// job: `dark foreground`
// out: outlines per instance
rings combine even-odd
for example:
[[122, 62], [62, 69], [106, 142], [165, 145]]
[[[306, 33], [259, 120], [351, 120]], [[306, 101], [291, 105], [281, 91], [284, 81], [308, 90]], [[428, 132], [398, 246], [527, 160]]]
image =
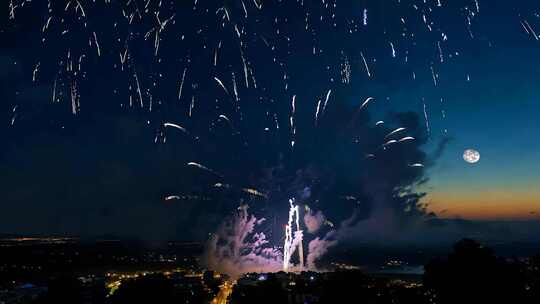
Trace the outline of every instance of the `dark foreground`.
[[[196, 250], [185, 256], [163, 253], [127, 254], [115, 248], [115, 253], [107, 258], [96, 252], [90, 256], [98, 257], [92, 270], [77, 268], [80, 262], [72, 261], [73, 267], [65, 266], [66, 262], [89, 252], [47, 252], [48, 259], [45, 266], [36, 264], [29, 260], [26, 264], [19, 265], [2, 263], [0, 269], [0, 303], [64, 303], [77, 304], [81, 303], [104, 304], [129, 303], [293, 303], [303, 304], [314, 303], [441, 303], [540, 303], [540, 256], [525, 258], [501, 258], [493, 254], [492, 250], [474, 241], [465, 239], [455, 244], [452, 252], [446, 256], [432, 260], [424, 266], [425, 272], [420, 276], [369, 275], [359, 270], [338, 270], [322, 273], [308, 272], [296, 273], [248, 274], [237, 280], [232, 280], [222, 275], [193, 266], [198, 262], [187, 257], [196, 254]], [[63, 265], [61, 271], [52, 271], [59, 265]], [[2, 247], [2, 253], [11, 250]], [[26, 279], [32, 283], [21, 283]], [[109, 270], [114, 266], [117, 270]], [[145, 270], [140, 270], [142, 264]]]

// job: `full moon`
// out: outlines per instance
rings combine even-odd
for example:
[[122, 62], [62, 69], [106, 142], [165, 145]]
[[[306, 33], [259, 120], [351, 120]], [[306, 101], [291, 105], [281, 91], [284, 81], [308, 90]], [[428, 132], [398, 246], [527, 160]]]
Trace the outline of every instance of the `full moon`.
[[468, 149], [464, 151], [463, 155], [463, 159], [467, 162], [472, 164], [477, 163], [480, 159], [480, 153], [477, 151], [472, 149]]

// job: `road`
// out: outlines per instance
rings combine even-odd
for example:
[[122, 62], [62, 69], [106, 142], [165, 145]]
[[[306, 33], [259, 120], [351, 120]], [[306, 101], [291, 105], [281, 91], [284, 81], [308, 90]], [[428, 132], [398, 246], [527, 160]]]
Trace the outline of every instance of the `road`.
[[233, 288], [235, 284], [235, 282], [226, 281], [220, 286], [220, 290], [214, 299], [213, 299], [211, 303], [214, 304], [227, 304], [229, 295], [232, 293]]

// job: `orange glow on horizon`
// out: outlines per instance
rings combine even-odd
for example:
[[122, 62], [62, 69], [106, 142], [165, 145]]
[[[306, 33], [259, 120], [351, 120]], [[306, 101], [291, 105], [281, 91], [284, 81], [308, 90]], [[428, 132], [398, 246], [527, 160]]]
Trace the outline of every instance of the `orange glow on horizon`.
[[523, 220], [540, 219], [540, 193], [531, 192], [500, 192], [496, 191], [468, 192], [463, 192], [459, 193], [453, 192], [449, 192], [435, 191], [427, 196], [425, 200], [429, 205], [428, 209], [436, 213], [441, 218], [456, 218], [483, 220]]

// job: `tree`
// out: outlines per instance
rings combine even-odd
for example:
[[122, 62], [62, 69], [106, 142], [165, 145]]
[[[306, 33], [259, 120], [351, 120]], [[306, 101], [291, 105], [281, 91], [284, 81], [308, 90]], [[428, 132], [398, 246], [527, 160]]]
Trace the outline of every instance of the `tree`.
[[445, 259], [436, 259], [425, 265], [424, 283], [427, 288], [434, 291], [439, 303], [525, 303], [524, 297], [525, 285], [517, 264], [508, 262], [501, 258], [497, 258], [489, 248], [485, 247], [473, 240], [463, 239], [454, 245], [454, 251]]
[[39, 299], [38, 303], [49, 304], [56, 304], [65, 303], [76, 304], [83, 303], [83, 287], [81, 282], [77, 278], [70, 276], [66, 276], [62, 275], [54, 278], [49, 282], [48, 286], [48, 290], [43, 298]]
[[164, 276], [162, 275], [148, 275], [123, 282], [119, 289], [115, 292], [111, 298], [111, 303], [114, 304], [141, 303], [161, 303], [165, 304], [172, 303], [179, 303], [179, 302], [175, 295], [175, 291], [173, 283]]
[[260, 282], [255, 286], [237, 286], [235, 287], [231, 296], [231, 303], [236, 304], [250, 304], [255, 303], [259, 304], [282, 303], [288, 303], [288, 294], [274, 274], [268, 274], [266, 280]]

